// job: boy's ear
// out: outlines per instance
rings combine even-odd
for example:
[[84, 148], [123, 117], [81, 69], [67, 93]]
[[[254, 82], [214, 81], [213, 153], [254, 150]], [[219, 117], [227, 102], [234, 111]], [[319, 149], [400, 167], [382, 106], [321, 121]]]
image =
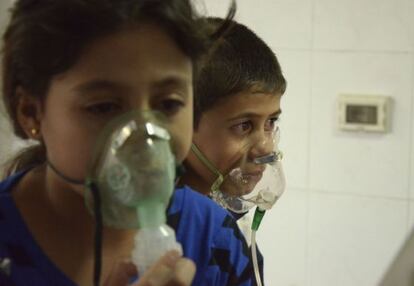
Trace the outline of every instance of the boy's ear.
[[42, 136], [41, 128], [42, 108], [41, 100], [28, 93], [25, 89], [21, 87], [17, 87], [16, 91], [16, 95], [18, 99], [16, 110], [17, 118], [19, 124], [29, 139], [30, 138], [36, 140], [41, 140]]

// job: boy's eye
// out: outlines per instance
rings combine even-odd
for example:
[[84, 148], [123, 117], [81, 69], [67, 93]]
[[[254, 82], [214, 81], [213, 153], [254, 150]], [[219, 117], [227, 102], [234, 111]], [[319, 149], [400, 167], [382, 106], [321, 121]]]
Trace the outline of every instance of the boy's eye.
[[181, 100], [169, 98], [170, 99], [165, 99], [160, 102], [158, 108], [159, 110], [168, 116], [172, 116], [178, 113], [185, 105], [185, 103]]
[[232, 126], [231, 127], [232, 131], [236, 133], [238, 135], [242, 135], [247, 134], [252, 130], [253, 126], [252, 122], [248, 121], [243, 121], [245, 122], [241, 122]]
[[264, 129], [266, 131], [273, 131], [277, 128], [277, 124], [279, 120], [279, 118], [277, 117], [273, 117], [271, 118], [270, 118], [266, 121]]
[[86, 109], [89, 112], [98, 115], [104, 115], [111, 114], [115, 112], [117, 112], [121, 109], [121, 105], [120, 107], [119, 104], [112, 102], [100, 102], [102, 103], [97, 103], [87, 106]]

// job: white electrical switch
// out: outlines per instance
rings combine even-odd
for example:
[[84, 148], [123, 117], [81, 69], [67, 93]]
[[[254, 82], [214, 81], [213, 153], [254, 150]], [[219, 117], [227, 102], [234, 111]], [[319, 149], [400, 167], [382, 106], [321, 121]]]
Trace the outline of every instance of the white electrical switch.
[[338, 101], [338, 122], [339, 128], [343, 130], [356, 131], [379, 132], [387, 132], [389, 127], [390, 105], [390, 98], [386, 96], [367, 95], [349, 94], [340, 94]]

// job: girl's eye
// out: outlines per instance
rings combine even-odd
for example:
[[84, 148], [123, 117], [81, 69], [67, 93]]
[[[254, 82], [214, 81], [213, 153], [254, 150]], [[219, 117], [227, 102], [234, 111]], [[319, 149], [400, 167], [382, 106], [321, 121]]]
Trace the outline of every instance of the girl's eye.
[[245, 122], [242, 122], [232, 126], [231, 128], [234, 133], [238, 135], [244, 135], [249, 133], [253, 129], [253, 125], [252, 122], [248, 121], [243, 121]]
[[119, 111], [122, 108], [117, 103], [111, 102], [102, 102], [100, 103], [93, 104], [91, 105], [86, 107], [86, 110], [91, 113], [93, 114], [100, 115], [108, 115]]
[[273, 131], [277, 128], [277, 124], [279, 120], [279, 118], [277, 117], [274, 117], [270, 118], [266, 121], [264, 129], [266, 130], [264, 131]]
[[170, 99], [165, 99], [161, 101], [158, 107], [159, 110], [168, 116], [172, 116], [178, 113], [185, 105], [186, 104], [182, 101], [177, 99], [173, 99], [169, 98]]

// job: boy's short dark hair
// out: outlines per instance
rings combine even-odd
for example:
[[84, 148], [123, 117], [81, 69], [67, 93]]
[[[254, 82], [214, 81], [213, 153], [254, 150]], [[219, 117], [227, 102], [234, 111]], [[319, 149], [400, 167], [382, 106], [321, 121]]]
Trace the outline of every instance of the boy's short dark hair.
[[[194, 125], [196, 129], [203, 113], [216, 105], [221, 99], [238, 93], [244, 91], [249, 91], [279, 94], [284, 94], [286, 87], [286, 81], [282, 73], [280, 65], [275, 55], [265, 42], [261, 39], [251, 30], [245, 26], [234, 21], [224, 34], [219, 37], [214, 46], [210, 49], [209, 53], [198, 62], [194, 88]], [[209, 23], [214, 31], [223, 21], [223, 19], [217, 18], [207, 18]], [[210, 37], [214, 38], [215, 34]]]

